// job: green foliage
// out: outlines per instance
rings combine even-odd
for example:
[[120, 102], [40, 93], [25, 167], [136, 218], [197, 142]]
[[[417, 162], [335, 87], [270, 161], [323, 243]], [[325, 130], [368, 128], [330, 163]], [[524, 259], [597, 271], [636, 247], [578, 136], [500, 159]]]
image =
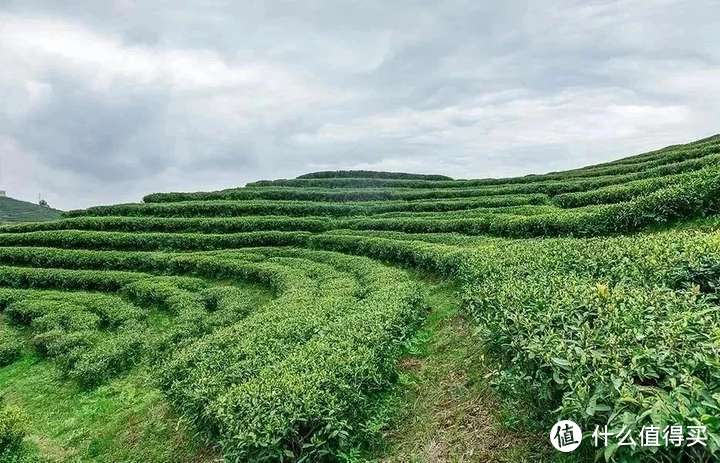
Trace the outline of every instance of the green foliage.
[[0, 234], [0, 246], [44, 246], [71, 249], [92, 249], [143, 250], [147, 251], [162, 250], [209, 250], [256, 246], [286, 245], [301, 244], [308, 235], [300, 232], [253, 232], [221, 235], [203, 234], [122, 233], [118, 232], [71, 231], [42, 231], [38, 232], [11, 234]]
[[141, 232], [185, 233], [233, 233], [250, 232], [263, 230], [286, 231], [298, 231], [321, 232], [329, 229], [327, 219], [318, 217], [293, 217], [275, 216], [224, 218], [213, 217], [209, 218], [180, 218], [172, 217], [164, 218], [113, 216], [103, 216], [101, 217], [78, 217], [48, 222], [18, 225], [1, 229], [0, 232], [27, 232], [71, 229], [76, 230], [111, 231], [136, 233]]
[[497, 195], [475, 198], [464, 198], [452, 200], [384, 201], [347, 202], [341, 203], [301, 201], [188, 201], [173, 203], [130, 204], [111, 206], [101, 206], [79, 211], [71, 211], [65, 214], [66, 217], [83, 216], [141, 216], [164, 217], [221, 217], [251, 215], [312, 216], [359, 216], [398, 211], [436, 212], [451, 211], [482, 207], [499, 207], [532, 204], [543, 204], [547, 202], [546, 196], [539, 194]]
[[[32, 344], [41, 355], [55, 359], [61, 370], [70, 377], [78, 380], [81, 385], [88, 387], [98, 384], [110, 377], [126, 371], [131, 363], [131, 359], [138, 355], [143, 342], [135, 331], [145, 314], [118, 298], [86, 293], [64, 293], [27, 290], [5, 298], [5, 302], [16, 299], [5, 307], [5, 314], [19, 324], [28, 325], [32, 336]], [[136, 335], [134, 345], [128, 344], [129, 333]], [[116, 305], [107, 306], [108, 302]]]
[[451, 178], [446, 176], [440, 175], [410, 174], [411, 173], [393, 172], [370, 171], [362, 170], [354, 170], [344, 171], [341, 170], [337, 171], [324, 171], [305, 174], [297, 177], [298, 178], [344, 178], [348, 177], [355, 178], [383, 178], [406, 179], [433, 180], [451, 180]]
[[563, 208], [574, 208], [597, 204], [610, 204], [632, 200], [638, 197], [658, 190], [693, 178], [694, 172], [681, 174], [664, 176], [633, 181], [618, 185], [613, 185], [593, 190], [560, 194], [554, 197], [553, 201]]
[[[368, 393], [383, 384], [392, 373], [399, 346], [420, 317], [418, 289], [400, 272], [373, 263], [366, 259], [309, 251], [268, 251], [268, 259], [294, 271], [282, 294], [266, 308], [226, 328], [217, 331], [178, 353], [163, 372], [161, 385], [173, 402], [200, 426], [219, 436], [228, 454], [244, 459], [280, 458], [289, 454], [313, 458], [326, 453], [334, 446], [348, 446], [348, 435]], [[252, 394], [251, 402], [237, 401], [246, 394]], [[278, 397], [283, 397], [283, 409], [279, 408]]]
[[11, 458], [16, 457], [22, 453], [22, 443], [26, 433], [27, 421], [27, 417], [18, 409], [0, 402], [0, 457], [6, 458], [12, 462]]
[[[709, 438], [707, 451], [714, 454], [720, 451], [720, 422], [715, 418], [720, 390], [718, 334], [720, 330], [720, 316], [715, 301], [703, 293], [700, 284], [720, 277], [720, 241], [716, 235], [668, 233], [644, 238], [538, 241], [480, 254], [466, 263], [468, 279], [464, 293], [466, 310], [476, 318], [479, 335], [487, 351], [500, 365], [492, 381], [505, 397], [531, 407], [542, 427], [561, 417], [571, 418], [587, 429], [607, 424], [616, 432], [626, 425], [638, 430], [644, 425], [664, 426], [678, 423], [707, 426]], [[668, 454], [666, 459], [702, 457], [704, 449], [689, 448]], [[624, 448], [619, 451], [625, 455], [643, 450]]]
[[22, 342], [19, 336], [8, 329], [0, 325], [0, 367], [4, 367], [12, 363], [19, 358], [22, 350]]

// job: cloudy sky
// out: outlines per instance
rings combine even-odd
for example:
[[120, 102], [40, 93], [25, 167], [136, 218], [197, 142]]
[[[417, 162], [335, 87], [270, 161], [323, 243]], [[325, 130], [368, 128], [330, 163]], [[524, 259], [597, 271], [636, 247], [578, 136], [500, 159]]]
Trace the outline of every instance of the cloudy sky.
[[720, 132], [720, 0], [554, 1], [413, 1], [409, 0], [203, 1], [0, 0], [0, 188], [17, 198], [36, 200], [39, 192], [54, 206], [66, 209], [105, 203], [136, 201], [151, 191], [198, 191], [237, 186], [256, 179], [288, 177], [315, 170], [360, 168], [434, 173], [473, 178], [543, 172], [581, 166]]

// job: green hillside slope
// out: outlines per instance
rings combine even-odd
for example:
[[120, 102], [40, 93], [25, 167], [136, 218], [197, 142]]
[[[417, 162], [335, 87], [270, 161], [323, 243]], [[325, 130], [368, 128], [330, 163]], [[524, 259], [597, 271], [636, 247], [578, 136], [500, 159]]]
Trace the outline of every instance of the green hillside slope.
[[36, 204], [18, 200], [7, 197], [0, 197], [0, 223], [21, 222], [33, 222], [51, 220], [59, 218], [61, 213], [60, 211], [46, 207], [43, 207]]
[[[0, 227], [0, 363], [0, 390], [7, 390], [6, 405], [27, 411], [30, 440], [8, 451], [65, 460], [137, 461], [209, 461], [221, 454], [229, 461], [357, 461], [392, 457], [375, 446], [387, 431], [388, 391], [398, 389], [399, 362], [438, 328], [430, 284], [417, 273], [443, 279], [459, 288], [459, 312], [470, 327], [458, 336], [471, 337], [481, 354], [454, 358], [471, 370], [488, 372], [478, 379], [491, 387], [516, 430], [544, 436], [557, 419], [572, 419], [589, 433], [570, 461], [641, 461], [652, 456], [653, 461], [707, 461], [720, 455], [720, 337], [720, 235], [714, 219], [720, 211], [720, 135], [582, 169], [507, 179], [454, 180], [442, 176], [343, 171], [308, 174], [296, 179], [259, 181], [240, 188], [211, 192], [150, 194], [143, 203], [103, 206], [65, 213], [61, 220]], [[593, 447], [589, 434], [598, 425], [615, 433], [676, 424], [702, 427], [706, 445], [659, 447]], [[61, 404], [74, 404], [55, 414], [41, 413], [52, 390]], [[555, 458], [548, 441], [530, 453], [529, 462]], [[142, 397], [123, 414], [116, 407], [131, 390]], [[107, 402], [87, 416], [80, 413], [101, 399]], [[41, 377], [46, 390], [26, 386]], [[140, 424], [150, 417], [157, 434]], [[111, 433], [127, 428], [129, 434], [113, 438]], [[517, 458], [494, 453], [484, 459]]]

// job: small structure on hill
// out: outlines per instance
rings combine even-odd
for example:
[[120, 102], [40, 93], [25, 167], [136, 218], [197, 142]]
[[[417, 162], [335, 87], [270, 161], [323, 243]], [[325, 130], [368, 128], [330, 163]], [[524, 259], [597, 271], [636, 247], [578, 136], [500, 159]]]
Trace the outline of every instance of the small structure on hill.
[[6, 191], [4, 190], [0, 190], [0, 197], [6, 197]]
[[47, 202], [43, 197], [41, 193], [39, 193], [38, 196], [38, 205], [42, 207], [49, 208], [50, 208], [49, 204]]

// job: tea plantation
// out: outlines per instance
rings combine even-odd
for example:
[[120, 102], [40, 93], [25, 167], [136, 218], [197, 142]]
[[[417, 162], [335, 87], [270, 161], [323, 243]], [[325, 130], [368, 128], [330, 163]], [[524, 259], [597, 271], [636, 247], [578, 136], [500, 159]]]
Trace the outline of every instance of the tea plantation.
[[[213, 461], [221, 456], [228, 461], [356, 461], [373, 456], [367, 444], [383, 438], [377, 422], [378, 404], [390, 388], [397, 388], [398, 365], [429, 313], [427, 282], [417, 275], [435, 275], [458, 285], [461, 312], [475, 327], [469, 333], [482, 348], [490, 373], [485, 377], [507, 410], [517, 410], [515, 426], [544, 436], [557, 419], [574, 419], [586, 432], [586, 443], [566, 461], [708, 461], [720, 456], [720, 222], [713, 217], [720, 212], [720, 135], [598, 165], [562, 172], [503, 179], [454, 180], [444, 176], [362, 171], [316, 172], [293, 179], [259, 181], [240, 188], [209, 192], [150, 194], [140, 203], [96, 207], [65, 213], [60, 220], [0, 226], [0, 461]], [[589, 434], [597, 424], [613, 432], [674, 424], [706, 427], [707, 445], [591, 447]]]

